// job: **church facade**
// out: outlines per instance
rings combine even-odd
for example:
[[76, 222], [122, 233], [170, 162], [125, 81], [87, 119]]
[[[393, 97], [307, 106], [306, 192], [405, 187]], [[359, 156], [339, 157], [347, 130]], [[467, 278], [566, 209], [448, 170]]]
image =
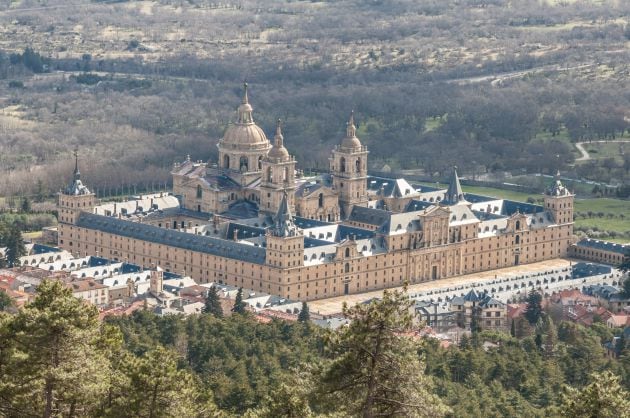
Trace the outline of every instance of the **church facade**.
[[78, 255], [93, 254], [150, 267], [158, 265], [166, 271], [183, 272], [200, 282], [216, 282], [239, 286], [296, 300], [312, 300], [433, 280], [566, 256], [573, 239], [573, 194], [562, 184], [559, 175], [545, 192], [543, 206], [463, 193], [455, 168], [447, 189], [412, 185], [403, 179], [391, 179], [368, 176], [368, 150], [357, 137], [353, 114], [349, 119], [345, 136], [331, 153], [329, 174], [303, 178], [296, 169], [296, 159], [286, 150], [280, 120], [272, 142], [255, 123], [246, 88], [238, 109], [236, 122], [228, 127], [218, 144], [219, 158], [215, 163], [187, 160], [173, 166], [173, 194], [140, 196], [123, 203], [98, 205], [94, 195], [81, 182], [77, 163], [72, 182], [59, 195], [59, 246]]

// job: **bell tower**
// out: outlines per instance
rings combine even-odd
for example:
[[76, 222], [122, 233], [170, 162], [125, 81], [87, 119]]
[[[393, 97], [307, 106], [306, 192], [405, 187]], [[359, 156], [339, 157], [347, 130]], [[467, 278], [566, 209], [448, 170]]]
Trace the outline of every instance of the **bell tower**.
[[81, 212], [92, 212], [96, 202], [95, 194], [90, 191], [86, 186], [82, 184], [80, 172], [78, 166], [78, 151], [76, 148], [74, 152], [75, 162], [75, 166], [72, 180], [58, 195], [58, 246], [73, 252], [73, 225], [75, 225]]
[[342, 216], [346, 217], [350, 214], [351, 210], [354, 205], [363, 206], [367, 206], [368, 201], [367, 192], [367, 160], [368, 152], [367, 147], [362, 145], [356, 134], [356, 128], [354, 124], [354, 113], [352, 113], [347, 124], [346, 137], [342, 140], [341, 144], [335, 147], [330, 158], [330, 169], [333, 179], [333, 187], [339, 195], [339, 200]]
[[574, 195], [563, 185], [560, 179], [560, 172], [558, 171], [555, 177], [554, 182], [546, 191], [544, 197], [544, 203], [545, 209], [551, 213], [556, 224], [573, 224]]
[[284, 196], [286, 196], [288, 209], [292, 212], [295, 210], [295, 166], [296, 162], [294, 157], [290, 156], [283, 144], [283, 136], [281, 130], [281, 122], [278, 118], [273, 146], [267, 155], [262, 159], [262, 174], [260, 190], [260, 211], [275, 215], [279, 209]]

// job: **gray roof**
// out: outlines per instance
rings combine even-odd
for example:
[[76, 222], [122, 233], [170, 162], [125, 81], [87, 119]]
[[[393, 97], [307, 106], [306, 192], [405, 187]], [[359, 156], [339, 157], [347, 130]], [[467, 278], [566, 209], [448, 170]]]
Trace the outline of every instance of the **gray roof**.
[[630, 245], [626, 244], [619, 244], [611, 242], [596, 240], [587, 238], [579, 241], [576, 245], [579, 247], [583, 247], [590, 248], [623, 254], [628, 251], [630, 251]]
[[77, 222], [78, 227], [90, 229], [169, 246], [197, 252], [210, 254], [258, 264], [265, 264], [266, 250], [263, 248], [217, 238], [186, 233], [171, 229], [166, 229], [146, 224], [82, 212]]
[[459, 203], [461, 201], [465, 201], [464, 195], [459, 179], [457, 172], [457, 167], [454, 167], [449, 183], [449, 186], [446, 193], [441, 203], [451, 205]]
[[384, 210], [365, 207], [353, 205], [349, 218], [350, 222], [351, 221], [377, 226], [380, 226], [389, 220], [390, 212]]

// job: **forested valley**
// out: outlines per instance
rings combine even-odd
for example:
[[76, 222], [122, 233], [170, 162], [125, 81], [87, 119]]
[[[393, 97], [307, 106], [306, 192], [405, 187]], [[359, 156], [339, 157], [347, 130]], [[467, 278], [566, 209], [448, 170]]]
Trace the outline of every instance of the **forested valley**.
[[0, 416], [98, 417], [309, 417], [394, 416], [417, 417], [539, 417], [630, 416], [630, 350], [625, 342], [618, 359], [607, 358], [600, 343], [613, 335], [603, 324], [587, 328], [566, 321], [555, 324], [548, 314], [532, 328], [525, 324], [515, 329], [515, 336], [478, 332], [445, 349], [436, 340], [419, 338], [409, 310], [410, 301], [404, 292], [385, 292], [383, 299], [343, 310], [352, 323], [335, 331], [323, 330], [307, 321], [259, 323], [249, 312], [235, 313], [228, 317], [210, 312], [186, 317], [174, 315], [162, 317], [141, 309], [129, 316], [109, 318], [100, 323], [96, 308], [75, 298], [60, 282], [45, 281], [39, 286], [37, 299], [15, 313], [9, 305], [0, 305], [0, 349]]
[[426, 177], [440, 179], [456, 164], [466, 176], [507, 172], [553, 174], [557, 168], [579, 178], [616, 183], [629, 181], [630, 155], [621, 145], [581, 162], [574, 142], [628, 138], [630, 5], [624, 1], [478, 0], [277, 2], [273, 1], [243, 1], [229, 3], [163, 1], [76, 2], [70, 15], [65, 1], [25, 1], [0, 4], [0, 101], [0, 165], [7, 179], [0, 193], [21, 196], [55, 192], [71, 173], [71, 149], [80, 147], [85, 166], [84, 179], [95, 191], [117, 194], [168, 186], [171, 165], [189, 155], [196, 160], [216, 160], [216, 145], [241, 98], [243, 81], [248, 81], [256, 121], [270, 135], [276, 119], [283, 118], [286, 144], [303, 169], [326, 169], [329, 152], [342, 136], [349, 113], [354, 109], [360, 138], [370, 148], [370, 169], [412, 169]]

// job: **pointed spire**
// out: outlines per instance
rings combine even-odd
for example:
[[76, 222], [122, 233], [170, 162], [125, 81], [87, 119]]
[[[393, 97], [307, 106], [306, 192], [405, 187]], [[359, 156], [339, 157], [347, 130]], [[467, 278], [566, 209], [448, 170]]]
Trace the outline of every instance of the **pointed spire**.
[[281, 120], [279, 117], [277, 120], [276, 131], [275, 138], [274, 136], [275, 142], [275, 146], [279, 148], [284, 146], [283, 145], [283, 137], [281, 129]]
[[457, 167], [454, 165], [452, 174], [449, 182], [449, 186], [445, 195], [443, 202], [447, 204], [455, 204], [460, 202], [465, 201], [463, 192], [457, 172]]
[[243, 86], [244, 90], [244, 94], [242, 102], [242, 104], [249, 104], [248, 97], [248, 83], [246, 82], [244, 82]]
[[354, 123], [354, 110], [352, 110], [351, 113], [349, 121], [347, 123], [347, 130], [346, 134], [347, 138], [355, 138], [356, 136], [356, 127]]
[[78, 165], [78, 146], [73, 150], [73, 154], [75, 159], [75, 164], [72, 181], [68, 185], [64, 191], [64, 194], [71, 195], [80, 195], [91, 194], [88, 188], [82, 184], [80, 177], [81, 177]]
[[74, 174], [74, 178], [75, 180], [79, 180], [80, 178], [80, 172], [78, 166], [78, 147], [75, 147], [73, 154], [75, 158], [75, 166], [73, 174]]
[[245, 81], [244, 86], [244, 93], [242, 103], [238, 108], [238, 124], [249, 124], [253, 123], [253, 118], [252, 114], [253, 108], [249, 103], [248, 96], [248, 85]]
[[297, 232], [297, 227], [295, 226], [288, 202], [288, 196], [286, 190], [283, 193], [282, 200], [277, 212], [275, 219], [275, 223], [274, 234], [280, 237], [295, 236]]

